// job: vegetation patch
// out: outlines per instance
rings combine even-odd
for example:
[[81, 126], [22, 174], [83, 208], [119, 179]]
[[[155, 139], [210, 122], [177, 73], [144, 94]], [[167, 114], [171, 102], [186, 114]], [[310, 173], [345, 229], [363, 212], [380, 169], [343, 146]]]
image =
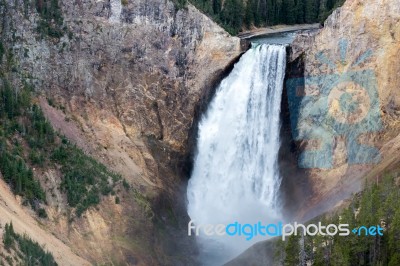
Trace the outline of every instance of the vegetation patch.
[[[322, 22], [331, 14], [333, 10], [343, 4], [346, 0], [329, 0], [325, 1], [317, 0], [228, 0], [191, 0], [189, 1], [219, 24], [234, 36], [241, 31], [253, 27], [263, 27], [281, 24], [288, 24], [286, 25], [298, 24]], [[175, 0], [176, 5], [179, 9], [185, 6], [187, 0]]]
[[68, 203], [70, 207], [76, 208], [76, 213], [78, 217], [91, 206], [97, 205], [100, 201], [100, 195], [109, 195], [113, 190], [116, 183], [122, 179], [120, 175], [110, 171], [102, 164], [84, 154], [83, 151], [72, 145], [64, 138], [62, 140], [62, 144], [55, 148], [50, 159], [61, 166], [61, 171], [64, 177], [61, 184], [62, 191], [64, 191], [67, 195]]
[[47, 36], [51, 37], [58, 38], [62, 37], [66, 31], [66, 28], [63, 27], [64, 22], [61, 9], [58, 0], [36, 0], [35, 4], [36, 10], [40, 16], [40, 20], [38, 22], [37, 31], [43, 36]]
[[30, 203], [36, 211], [38, 208], [38, 203], [46, 201], [45, 193], [40, 184], [34, 177], [32, 169], [27, 165], [27, 161], [24, 155], [23, 138], [33, 145], [38, 145], [46, 140], [53, 140], [54, 135], [52, 129], [45, 121], [43, 117], [38, 119], [41, 113], [37, 106], [31, 106], [29, 87], [24, 87], [18, 92], [13, 89], [7, 80], [3, 80], [2, 85], [0, 82], [0, 170], [5, 180], [10, 186], [14, 193], [23, 197], [26, 203]]
[[4, 78], [0, 83], [0, 171], [14, 193], [23, 197], [25, 203], [30, 204], [41, 218], [46, 218], [47, 214], [40, 204], [46, 204], [46, 194], [40, 183], [34, 176], [33, 168], [41, 169], [56, 168], [60, 170], [62, 174], [61, 190], [66, 194], [69, 207], [75, 209], [75, 213], [78, 217], [90, 207], [98, 204], [102, 196], [111, 194], [118, 181], [129, 187], [126, 181], [122, 182], [121, 176], [108, 170], [105, 166], [87, 155], [64, 137], [57, 134], [44, 116], [39, 106], [31, 100], [32, 87], [26, 85], [21, 88], [15, 88]]
[[17, 255], [13, 256], [14, 257], [8, 256], [0, 255], [0, 265], [4, 265], [2, 259], [6, 260], [8, 264], [13, 265], [23, 265], [32, 266], [36, 265], [49, 266], [55, 266], [57, 265], [52, 254], [44, 250], [45, 249], [36, 242], [31, 239], [26, 235], [19, 235], [14, 231], [12, 223], [5, 225], [5, 228], [3, 236], [3, 243], [6, 251], [10, 254], [12, 252]]
[[[391, 175], [386, 175], [382, 180], [378, 180], [372, 184], [367, 184], [365, 190], [361, 193], [355, 195], [349, 207], [342, 211], [333, 215], [325, 215], [319, 219], [323, 225], [332, 224], [349, 224], [350, 230], [356, 230], [347, 236], [339, 236], [338, 234], [333, 236], [326, 235], [306, 236], [292, 236], [285, 242], [280, 241], [280, 246], [284, 252], [284, 256], [278, 255], [283, 258], [284, 265], [302, 265], [311, 263], [314, 265], [400, 265], [400, 202], [399, 175], [398, 173]], [[368, 235], [367, 236], [363, 230], [361, 234], [355, 233], [357, 228], [379, 226], [383, 229], [383, 235], [377, 233]], [[310, 221], [317, 224], [320, 221]]]

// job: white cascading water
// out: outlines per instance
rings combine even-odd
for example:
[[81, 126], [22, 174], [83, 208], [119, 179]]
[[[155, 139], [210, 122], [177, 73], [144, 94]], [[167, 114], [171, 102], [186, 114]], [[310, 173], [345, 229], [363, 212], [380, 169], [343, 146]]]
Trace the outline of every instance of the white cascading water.
[[120, 18], [122, 10], [122, 5], [121, 0], [110, 0], [111, 14], [110, 18], [109, 16], [109, 21], [115, 23], [116, 23], [120, 22]]
[[[228, 77], [222, 81], [216, 93], [199, 125], [197, 149], [193, 172], [189, 181], [187, 193], [188, 201], [188, 214], [195, 225], [214, 224], [229, 224], [234, 222], [255, 224], [259, 221], [265, 223], [275, 222], [280, 218], [279, 209], [278, 193], [281, 181], [278, 166], [278, 154], [280, 146], [280, 117], [281, 101], [286, 61], [286, 47], [282, 45], [264, 45], [255, 45], [243, 55]], [[246, 241], [243, 237], [221, 236], [207, 236], [200, 234], [197, 239], [201, 252], [200, 256], [204, 265], [219, 265], [233, 258], [257, 241], [266, 239], [257, 237], [250, 241]]]

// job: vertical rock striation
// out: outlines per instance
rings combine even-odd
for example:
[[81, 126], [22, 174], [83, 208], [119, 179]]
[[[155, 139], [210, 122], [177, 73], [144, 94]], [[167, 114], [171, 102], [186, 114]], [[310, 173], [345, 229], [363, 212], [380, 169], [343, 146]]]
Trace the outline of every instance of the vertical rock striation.
[[[185, 233], [186, 209], [183, 196], [186, 170], [195, 120], [203, 103], [212, 93], [212, 89], [226, 71], [247, 47], [243, 46], [238, 38], [232, 37], [191, 5], [178, 10], [171, 1], [157, 0], [74, 0], [58, 1], [59, 9], [48, 1], [42, 0], [32, 2], [3, 0], [0, 4], [0, 40], [15, 66], [15, 71], [9, 71], [7, 75], [16, 84], [23, 82], [32, 83], [38, 93], [52, 100], [57, 108], [50, 106], [44, 98], [39, 101], [46, 116], [58, 130], [90, 154], [124, 176], [133, 187], [145, 195], [150, 201], [150, 207], [135, 195], [126, 195], [119, 206], [115, 206], [111, 199], [103, 199], [98, 210], [92, 209], [71, 225], [65, 215], [65, 206], [61, 202], [50, 202], [48, 229], [69, 245], [80, 255], [94, 263], [106, 263], [112, 261], [142, 265], [177, 265], [190, 263], [191, 244], [182, 240]], [[58, 171], [50, 171], [44, 174], [59, 184]], [[42, 12], [45, 5], [51, 5], [51, 17], [46, 17], [48, 13]]]
[[[302, 34], [298, 36], [292, 45], [288, 73], [287, 89], [293, 136], [300, 151], [297, 155], [299, 166], [305, 168], [313, 186], [314, 196], [308, 203], [310, 210], [302, 214], [308, 217], [334, 206], [338, 201], [349, 196], [360, 188], [364, 177], [376, 177], [398, 161], [400, 122], [400, 66], [397, 61], [400, 55], [400, 2], [392, 0], [373, 1], [349, 0], [329, 17], [320, 32]], [[294, 70], [304, 69], [302, 74]]]

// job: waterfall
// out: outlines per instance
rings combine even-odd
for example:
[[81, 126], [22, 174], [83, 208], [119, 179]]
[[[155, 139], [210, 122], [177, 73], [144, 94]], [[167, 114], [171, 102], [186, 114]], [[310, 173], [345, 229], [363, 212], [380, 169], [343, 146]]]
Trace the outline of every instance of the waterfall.
[[120, 18], [122, 10], [122, 5], [121, 0], [110, 0], [111, 14], [110, 18], [109, 16], [109, 20], [110, 22], [114, 22], [116, 23], [120, 22]]
[[[279, 200], [278, 193], [281, 181], [278, 166], [278, 155], [280, 144], [280, 113], [282, 92], [286, 61], [286, 49], [284, 45], [253, 44], [252, 48], [243, 55], [227, 78], [222, 81], [206, 113], [200, 121], [197, 143], [197, 152], [191, 177], [189, 181], [187, 193], [188, 201], [188, 213], [194, 224], [227, 224], [237, 221], [242, 223], [273, 222], [279, 220]], [[265, 238], [255, 238], [251, 242], [239, 237], [223, 236], [211, 236], [199, 235], [197, 239], [201, 254], [201, 259], [205, 265], [217, 265], [223, 263], [237, 255], [256, 241], [265, 240]]]

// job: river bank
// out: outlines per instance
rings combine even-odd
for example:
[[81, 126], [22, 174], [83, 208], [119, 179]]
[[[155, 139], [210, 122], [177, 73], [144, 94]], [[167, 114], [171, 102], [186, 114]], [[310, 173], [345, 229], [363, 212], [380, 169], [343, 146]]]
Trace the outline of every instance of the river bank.
[[293, 25], [279, 25], [263, 28], [259, 28], [252, 30], [240, 33], [236, 36], [242, 39], [248, 39], [256, 37], [266, 36], [272, 34], [282, 33], [287, 32], [301, 30], [308, 30], [317, 29], [321, 28], [321, 24], [317, 23], [313, 24], [309, 24]]

